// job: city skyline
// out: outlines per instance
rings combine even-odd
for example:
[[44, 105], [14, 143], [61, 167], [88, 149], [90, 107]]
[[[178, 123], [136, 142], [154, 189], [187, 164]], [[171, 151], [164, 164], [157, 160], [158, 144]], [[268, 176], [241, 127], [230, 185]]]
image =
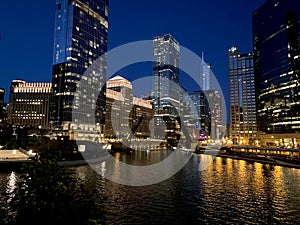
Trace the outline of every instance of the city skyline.
[[[175, 37], [181, 45], [190, 49], [200, 56], [204, 51], [206, 58], [206, 62], [211, 64], [213, 72], [222, 84], [228, 84], [227, 63], [227, 49], [235, 43], [243, 52], [252, 52], [251, 13], [264, 3], [264, 0], [258, 0], [245, 3], [234, 1], [235, 4], [218, 3], [220, 7], [215, 7], [217, 1], [201, 2], [191, 0], [183, 6], [174, 4], [169, 1], [160, 2], [156, 1], [150, 3], [134, 1], [128, 2], [118, 2], [110, 1], [109, 6], [109, 26], [108, 49], [133, 41], [142, 40], [169, 33]], [[1, 63], [0, 70], [1, 75], [0, 86], [7, 90], [12, 79], [25, 79], [29, 81], [51, 81], [51, 73], [55, 17], [55, 1], [48, 0], [42, 3], [19, 2], [14, 7], [16, 16], [12, 17], [9, 11], [1, 13], [2, 21], [6, 21], [0, 28], [1, 37], [0, 44], [1, 51], [0, 58]], [[152, 71], [144, 66], [135, 68], [124, 68], [122, 75], [131, 81], [142, 72], [151, 75]], [[229, 85], [221, 85], [227, 101]], [[3, 8], [12, 8], [9, 2], [5, 2]], [[151, 16], [154, 9], [156, 17]], [[8, 91], [6, 91], [6, 101], [7, 101]]]

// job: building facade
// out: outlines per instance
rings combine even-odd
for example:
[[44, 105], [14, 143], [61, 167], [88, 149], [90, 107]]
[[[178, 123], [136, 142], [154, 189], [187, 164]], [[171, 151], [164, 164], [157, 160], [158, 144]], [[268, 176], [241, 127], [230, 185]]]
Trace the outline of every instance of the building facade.
[[[52, 91], [51, 120], [54, 131], [60, 132], [64, 135], [76, 137], [76, 129], [81, 128], [96, 132], [90, 137], [95, 140], [98, 135], [103, 134], [105, 115], [105, 97], [106, 59], [104, 55], [107, 51], [108, 19], [108, 0], [56, 0], [55, 25], [52, 79]], [[95, 120], [91, 122], [88, 110], [96, 105], [95, 116]]]
[[298, 133], [300, 128], [300, 41], [300, 5], [299, 1], [289, 0], [269, 0], [252, 13], [253, 39], [256, 88], [257, 106], [257, 114], [259, 127], [259, 131], [263, 134], [279, 134]]
[[200, 87], [202, 91], [212, 90], [212, 79], [213, 73], [212, 75], [211, 65], [205, 63], [204, 58], [204, 52], [202, 52], [202, 61], [200, 71], [201, 74], [200, 79]]
[[[178, 119], [179, 115], [180, 105], [180, 96], [179, 75], [180, 77], [179, 68], [179, 59], [180, 45], [169, 33], [163, 36], [155, 37], [153, 41], [154, 49], [153, 72], [153, 84], [152, 93], [154, 105], [155, 114], [154, 131], [156, 137], [162, 138], [166, 136], [169, 142], [176, 142], [180, 133], [180, 127]], [[158, 129], [162, 127], [162, 123], [166, 125], [166, 130]]]
[[8, 105], [5, 101], [5, 90], [4, 88], [0, 88], [0, 126], [5, 125], [7, 125], [8, 119]]
[[211, 89], [209, 90], [204, 91], [205, 95], [205, 98], [208, 99], [207, 101], [209, 105], [210, 126], [210, 130], [209, 135], [211, 140], [214, 141], [219, 141], [224, 137], [225, 133], [225, 129], [223, 123], [223, 111], [221, 94], [220, 92], [216, 90]]
[[120, 138], [123, 134], [126, 136], [132, 124], [132, 120], [130, 117], [130, 112], [132, 107], [133, 99], [133, 94], [132, 85], [129, 81], [124, 78], [120, 76], [115, 76], [107, 81], [107, 85], [106, 96], [107, 100], [106, 105], [106, 117], [105, 136], [111, 136], [115, 138]]
[[221, 96], [218, 91], [214, 90], [208, 90], [204, 91], [195, 91], [188, 94], [192, 102], [196, 115], [192, 115], [192, 119], [197, 118], [197, 120], [194, 125], [194, 129], [197, 130], [197, 135], [201, 134], [202, 141], [215, 141], [221, 139], [224, 135], [223, 127], [222, 110], [222, 101]]
[[228, 54], [229, 79], [230, 87], [230, 135], [232, 140], [234, 144], [253, 144], [257, 136], [256, 106], [255, 90], [254, 69], [253, 53], [244, 54], [240, 54], [237, 48], [234, 46], [229, 49]]
[[208, 102], [206, 97], [205, 96], [205, 92], [203, 91], [196, 91], [189, 93], [189, 95], [194, 106], [196, 110], [197, 111], [193, 112], [197, 114], [193, 115], [194, 118], [197, 118], [197, 120], [195, 124], [195, 129], [199, 131], [202, 130], [204, 134], [205, 132], [205, 137], [206, 139], [208, 135], [209, 137], [210, 127], [210, 112]]
[[41, 83], [37, 82], [33, 83], [28, 83], [22, 80], [13, 80], [10, 88], [10, 92], [8, 112], [8, 123], [12, 125], [19, 126], [40, 127], [45, 128], [49, 128], [49, 115], [52, 83]]
[[122, 141], [128, 141], [129, 135], [132, 132], [136, 138], [146, 138], [151, 136], [151, 132], [150, 130], [149, 123], [153, 118], [154, 113], [153, 104], [152, 100], [146, 100], [139, 98], [133, 96], [132, 84], [127, 80], [120, 76], [115, 76], [107, 81], [106, 98], [106, 108], [105, 131], [105, 138], [118, 140], [119, 139], [125, 139]]
[[7, 120], [7, 118], [6, 105], [4, 100], [5, 96], [5, 89], [1, 88], [0, 89], [0, 125], [5, 124], [6, 124]]
[[152, 96], [155, 96], [154, 101], [154, 105], [156, 113], [166, 112], [175, 115], [176, 108], [179, 108], [179, 101], [180, 97], [179, 86], [179, 55], [180, 47], [178, 43], [171, 35], [167, 34], [160, 37], [155, 37], [153, 41], [154, 47], [153, 73], [153, 92]]
[[0, 104], [4, 104], [5, 93], [5, 89], [4, 88], [0, 88]]

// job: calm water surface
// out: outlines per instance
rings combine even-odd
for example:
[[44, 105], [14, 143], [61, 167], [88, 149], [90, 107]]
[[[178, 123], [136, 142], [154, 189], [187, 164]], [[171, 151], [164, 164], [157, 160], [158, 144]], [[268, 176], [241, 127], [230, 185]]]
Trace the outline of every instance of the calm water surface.
[[[96, 185], [97, 190], [103, 193], [106, 198], [104, 203], [106, 223], [111, 224], [300, 224], [300, 170], [258, 163], [252, 163], [241, 160], [226, 159], [217, 157], [207, 169], [199, 172], [199, 162], [212, 156], [204, 155], [193, 155], [191, 159], [182, 170], [172, 177], [165, 181], [154, 185], [139, 187], [126, 186], [114, 183], [105, 179], [88, 166], [81, 166], [76, 168], [77, 174], [82, 179], [93, 189]], [[159, 161], [169, 153], [165, 152], [134, 152], [130, 154], [118, 153], [114, 156], [125, 163], [138, 165], [151, 164]], [[14, 179], [12, 174], [0, 174], [0, 189], [5, 188]]]

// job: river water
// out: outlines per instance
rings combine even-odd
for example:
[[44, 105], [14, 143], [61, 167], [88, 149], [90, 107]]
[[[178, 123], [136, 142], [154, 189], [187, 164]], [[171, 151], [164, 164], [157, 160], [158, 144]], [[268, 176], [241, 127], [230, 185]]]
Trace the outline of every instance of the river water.
[[[194, 154], [186, 165], [176, 174], [170, 178], [160, 183], [146, 186], [137, 187], [121, 185], [105, 179], [87, 165], [76, 167], [77, 175], [88, 184], [104, 194], [105, 198], [103, 205], [105, 213], [106, 224], [215, 224], [300, 224], [300, 170], [296, 169], [226, 158], [215, 158], [206, 170], [199, 171], [199, 162], [212, 156], [206, 155], [198, 155]], [[118, 159], [129, 164], [151, 164], [167, 154], [160, 152], [138, 152], [129, 153], [115, 153]], [[14, 178], [14, 174], [4, 172], [0, 177], [0, 187], [3, 188]]]

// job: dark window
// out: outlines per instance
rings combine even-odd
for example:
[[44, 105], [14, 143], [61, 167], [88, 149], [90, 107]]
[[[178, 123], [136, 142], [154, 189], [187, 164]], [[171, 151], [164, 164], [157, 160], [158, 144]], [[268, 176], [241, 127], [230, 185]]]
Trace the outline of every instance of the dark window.
[[57, 5], [57, 9], [60, 10], [61, 10], [61, 3], [58, 3]]

